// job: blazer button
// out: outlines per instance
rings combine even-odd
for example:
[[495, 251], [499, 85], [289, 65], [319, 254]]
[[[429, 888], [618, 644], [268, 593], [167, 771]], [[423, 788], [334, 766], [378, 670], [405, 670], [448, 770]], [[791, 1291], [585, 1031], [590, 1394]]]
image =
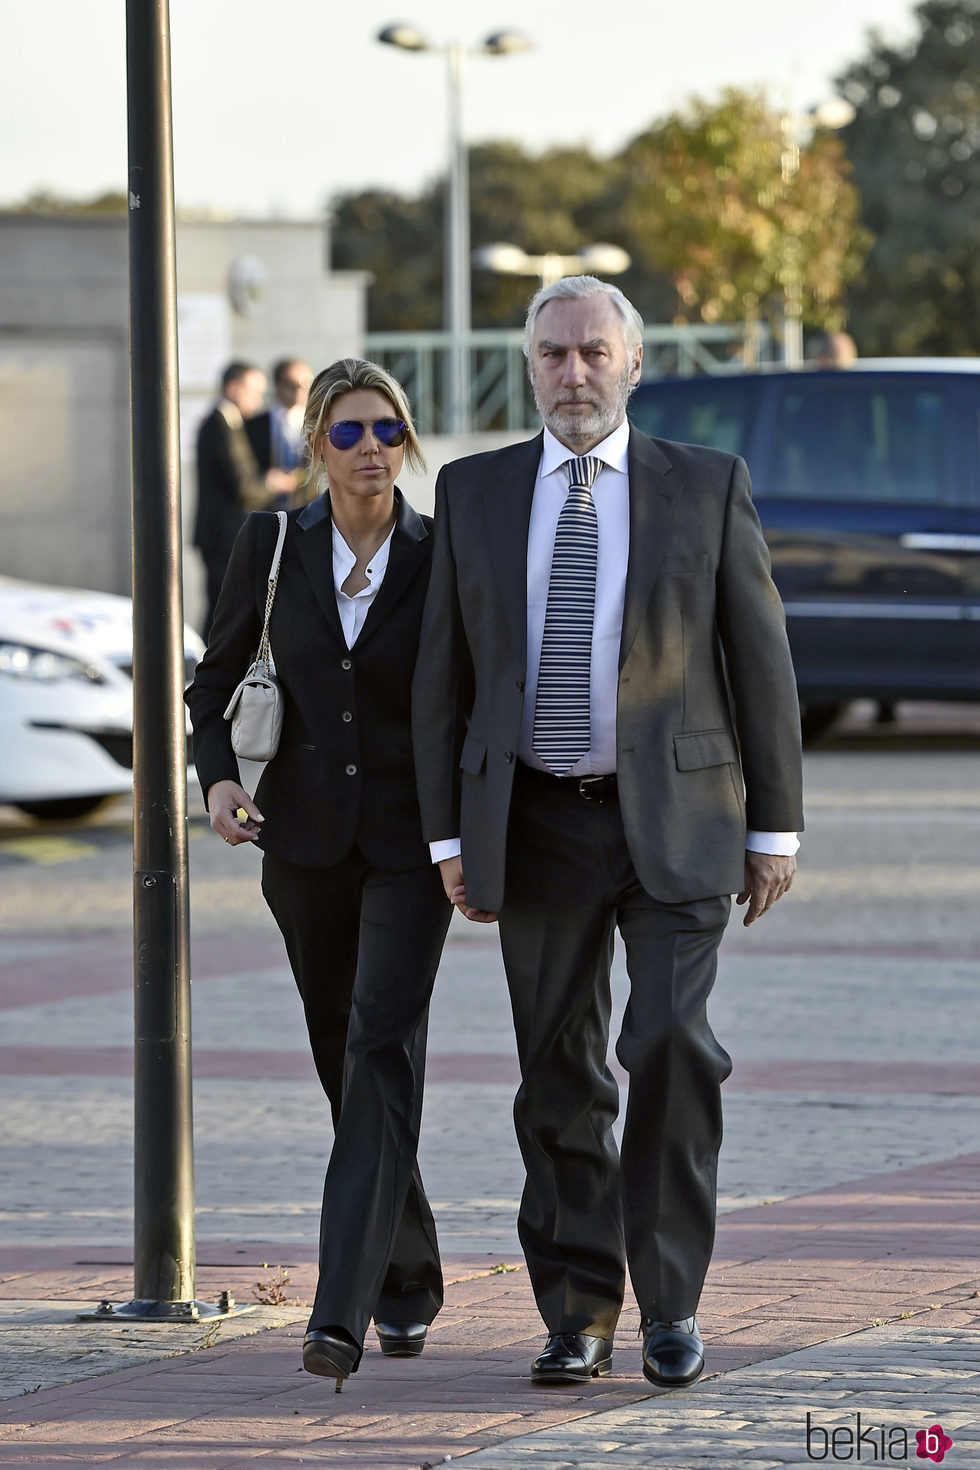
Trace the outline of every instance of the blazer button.
[[508, 750], [504, 752], [504, 758], [506, 763], [512, 763], [514, 759], [514, 756], [513, 752]]
[[344, 723], [350, 723], [353, 717], [351, 711], [343, 711], [341, 718]]
[[352, 763], [345, 765], [345, 773], [351, 777], [357, 773], [357, 766]]
[[352, 660], [349, 658], [344, 658], [341, 663], [342, 670], [350, 670], [352, 667]]
[[519, 678], [516, 682], [516, 686], [519, 692], [524, 692], [524, 681]]

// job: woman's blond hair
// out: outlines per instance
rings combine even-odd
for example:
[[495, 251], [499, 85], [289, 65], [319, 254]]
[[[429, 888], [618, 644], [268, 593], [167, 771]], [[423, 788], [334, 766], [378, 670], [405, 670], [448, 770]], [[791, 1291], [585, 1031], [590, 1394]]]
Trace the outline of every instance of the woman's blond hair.
[[311, 384], [305, 410], [303, 428], [305, 447], [306, 486], [319, 479], [323, 468], [315, 452], [333, 403], [342, 395], [358, 391], [376, 391], [388, 399], [395, 415], [406, 423], [405, 458], [414, 471], [424, 471], [426, 466], [407, 396], [398, 381], [380, 365], [363, 359], [342, 358], [318, 373]]

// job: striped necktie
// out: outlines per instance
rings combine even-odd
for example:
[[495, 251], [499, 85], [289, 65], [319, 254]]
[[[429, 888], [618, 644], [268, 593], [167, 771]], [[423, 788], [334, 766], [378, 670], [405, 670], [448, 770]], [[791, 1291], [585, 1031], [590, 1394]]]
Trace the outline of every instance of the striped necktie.
[[547, 599], [532, 736], [532, 749], [555, 775], [564, 775], [589, 750], [591, 739], [590, 716], [590, 683], [598, 541], [598, 523], [591, 488], [603, 462], [598, 457], [588, 456], [568, 461], [569, 490], [557, 522]]

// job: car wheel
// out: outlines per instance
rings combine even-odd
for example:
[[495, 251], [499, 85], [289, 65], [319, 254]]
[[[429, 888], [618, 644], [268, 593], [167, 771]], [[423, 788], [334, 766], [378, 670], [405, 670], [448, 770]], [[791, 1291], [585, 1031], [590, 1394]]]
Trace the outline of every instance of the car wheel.
[[807, 703], [801, 702], [800, 709], [803, 744], [812, 744], [829, 734], [842, 717], [848, 706], [848, 701]]
[[42, 821], [70, 820], [88, 815], [107, 805], [116, 798], [111, 795], [99, 795], [85, 797], [48, 799], [13, 803], [17, 809]]

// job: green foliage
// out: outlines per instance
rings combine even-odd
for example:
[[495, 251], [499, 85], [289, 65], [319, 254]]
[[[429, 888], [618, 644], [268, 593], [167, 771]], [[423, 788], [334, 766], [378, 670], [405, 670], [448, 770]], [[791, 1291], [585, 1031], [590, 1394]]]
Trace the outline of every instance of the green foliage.
[[977, 246], [980, 235], [980, 0], [926, 0], [915, 9], [919, 36], [905, 49], [892, 48], [872, 33], [867, 56], [844, 72], [837, 85], [858, 111], [844, 135], [861, 198], [863, 219], [876, 237], [864, 270], [852, 289], [852, 328], [863, 353], [959, 355], [980, 353], [980, 263]]
[[[471, 245], [508, 241], [531, 254], [570, 253], [589, 243], [606, 240], [626, 247], [635, 264], [619, 282], [648, 320], [733, 321], [780, 306], [788, 267], [799, 275], [805, 321], [817, 327], [841, 326], [843, 289], [860, 265], [869, 237], [857, 224], [857, 201], [841, 146], [832, 136], [820, 132], [801, 152], [797, 175], [785, 184], [780, 176], [784, 146], [781, 116], [760, 96], [729, 90], [717, 105], [694, 99], [687, 110], [656, 122], [612, 159], [601, 159], [585, 147], [551, 149], [535, 156], [513, 142], [481, 144], [470, 153]], [[344, 195], [334, 205], [335, 265], [369, 270], [376, 280], [369, 297], [369, 327], [373, 331], [436, 328], [442, 323], [442, 187], [433, 186], [415, 200], [379, 191]], [[519, 326], [537, 281], [473, 271], [473, 319], [475, 326]]]
[[[488, 143], [473, 148], [470, 153], [471, 235], [473, 247], [500, 241], [517, 244], [530, 254], [571, 253], [598, 238], [591, 232], [590, 217], [611, 176], [611, 166], [584, 147], [555, 148], [533, 156], [514, 143]], [[523, 326], [527, 303], [539, 283], [534, 277], [506, 277], [483, 270], [473, 271], [473, 323], [483, 326]]]
[[[369, 296], [369, 331], [435, 329], [442, 325], [443, 239], [443, 186], [440, 181], [413, 199], [378, 190], [340, 195], [333, 203], [333, 263], [337, 269], [364, 269], [375, 277]], [[471, 246], [504, 240], [521, 245], [532, 254], [549, 250], [572, 251], [591, 239], [577, 224], [580, 213], [601, 193], [609, 168], [584, 148], [554, 149], [535, 157], [513, 143], [489, 143], [470, 150]], [[527, 301], [536, 286], [533, 279], [509, 278], [475, 270], [473, 274], [473, 320], [477, 326], [521, 326]]]
[[333, 226], [332, 264], [337, 269], [368, 270], [373, 278], [368, 297], [368, 330], [436, 330], [442, 322], [441, 188], [430, 188], [418, 198], [406, 198], [389, 191], [374, 190], [340, 196], [332, 206]]
[[127, 197], [124, 191], [107, 191], [87, 199], [78, 199], [60, 195], [48, 190], [37, 190], [21, 202], [8, 206], [11, 212], [31, 214], [60, 215], [125, 215], [127, 211]]
[[840, 142], [821, 130], [796, 155], [789, 120], [768, 106], [763, 95], [728, 89], [717, 104], [694, 97], [686, 110], [657, 122], [627, 145], [617, 159], [618, 181], [606, 207], [620, 226], [614, 238], [628, 250], [642, 273], [669, 277], [676, 291], [674, 320], [734, 321], [779, 307], [785, 286], [795, 284], [800, 291], [804, 321], [814, 326], [837, 327], [842, 323], [843, 288], [858, 269], [870, 239], [856, 224], [858, 202]]

